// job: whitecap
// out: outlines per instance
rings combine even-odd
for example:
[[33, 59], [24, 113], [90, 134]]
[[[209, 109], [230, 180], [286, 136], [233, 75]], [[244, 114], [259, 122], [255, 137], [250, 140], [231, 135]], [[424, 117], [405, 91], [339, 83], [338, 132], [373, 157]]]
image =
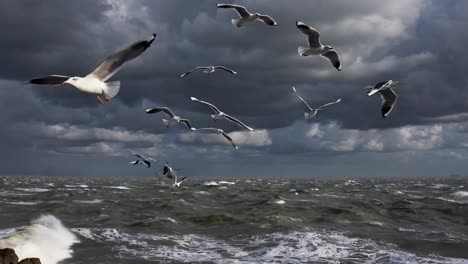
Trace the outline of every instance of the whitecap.
[[43, 192], [47, 192], [51, 191], [50, 189], [42, 188], [15, 188], [15, 190], [17, 190], [27, 192], [39, 192], [37, 193]]
[[453, 193], [450, 195], [460, 199], [464, 198], [468, 198], [468, 191], [458, 191]]
[[21, 201], [15, 202], [1, 201], [4, 203], [14, 205], [36, 205], [41, 202], [37, 201], [39, 202], [25, 202]]
[[36, 257], [40, 259], [42, 263], [49, 264], [55, 264], [72, 256], [71, 246], [74, 244], [79, 242], [73, 233], [63, 226], [59, 219], [51, 215], [43, 215], [36, 219], [31, 221], [31, 225], [19, 228], [9, 236], [1, 240], [0, 241], [0, 248], [13, 248], [20, 259]]
[[131, 188], [124, 186], [104, 186], [103, 188], [115, 189], [124, 190], [130, 190]]
[[93, 200], [74, 200], [72, 201], [76, 203], [87, 204], [96, 204], [101, 203], [104, 201], [101, 199], [95, 199]]
[[208, 181], [210, 182], [205, 182], [203, 185], [207, 187], [212, 187], [220, 185], [216, 182], [214, 181]]
[[89, 186], [84, 184], [80, 184], [76, 185], [63, 185], [67, 188], [89, 188]]
[[223, 181], [219, 181], [218, 184], [221, 185], [223, 184], [228, 185], [235, 185], [236, 183], [235, 182]]

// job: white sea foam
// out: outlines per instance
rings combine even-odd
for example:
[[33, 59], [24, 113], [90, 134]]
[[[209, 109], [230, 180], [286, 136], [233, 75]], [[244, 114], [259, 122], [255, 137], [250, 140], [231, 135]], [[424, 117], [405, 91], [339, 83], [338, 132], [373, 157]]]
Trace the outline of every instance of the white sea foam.
[[63, 226], [59, 219], [51, 215], [43, 215], [36, 219], [31, 221], [31, 225], [16, 229], [17, 230], [0, 241], [0, 248], [10, 247], [14, 249], [20, 259], [35, 257], [40, 258], [41, 262], [45, 264], [55, 264], [72, 256], [72, 250], [69, 248], [74, 244], [79, 242], [73, 233]]
[[37, 205], [39, 203], [41, 202], [24, 202], [20, 201], [16, 202], [8, 201], [3, 201], [3, 203], [14, 205]]
[[147, 261], [161, 261], [190, 263], [195, 262], [236, 263], [242, 264], [253, 263], [374, 263], [462, 263], [467, 264], [466, 260], [454, 258], [447, 258], [433, 255], [422, 257], [400, 250], [394, 246], [382, 244], [369, 239], [351, 238], [336, 232], [304, 232], [276, 233], [251, 237], [238, 238], [234, 241], [226, 241], [202, 235], [190, 234], [180, 235], [126, 234], [113, 229], [108, 229], [91, 232], [81, 230], [82, 236], [87, 236], [102, 243], [113, 242], [117, 244], [113, 247], [115, 254], [119, 257], [127, 259], [143, 259]]
[[89, 188], [89, 186], [84, 184], [79, 184], [75, 185], [63, 185], [67, 188]]
[[224, 185], [222, 184], [227, 185], [235, 185], [236, 183], [235, 182], [223, 181], [219, 181], [218, 184], [220, 185]]
[[210, 182], [205, 182], [203, 185], [207, 187], [212, 187], [217, 186], [220, 184], [214, 181], [208, 181]]
[[96, 199], [92, 200], [73, 200], [74, 203], [89, 204], [96, 204], [101, 203], [104, 201], [101, 199]]
[[464, 198], [468, 198], [468, 191], [458, 191], [453, 193], [452, 192], [451, 196], [461, 199]]
[[27, 192], [47, 192], [51, 191], [50, 189], [42, 188], [15, 188], [15, 190], [17, 190]]
[[131, 188], [124, 186], [104, 186], [104, 188], [114, 189], [125, 190], [130, 190]]

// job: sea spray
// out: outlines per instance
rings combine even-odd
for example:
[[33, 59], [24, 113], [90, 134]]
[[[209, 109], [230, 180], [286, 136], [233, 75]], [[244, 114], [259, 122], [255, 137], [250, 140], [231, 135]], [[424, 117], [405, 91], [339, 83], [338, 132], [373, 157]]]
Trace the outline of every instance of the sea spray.
[[35, 257], [40, 258], [41, 262], [45, 264], [55, 264], [62, 260], [69, 258], [72, 256], [71, 246], [79, 241], [73, 233], [63, 226], [60, 220], [51, 215], [41, 215], [40, 217], [32, 221], [31, 220], [31, 225], [18, 228], [17, 231], [10, 236], [0, 240], [0, 248], [13, 248], [20, 259]]

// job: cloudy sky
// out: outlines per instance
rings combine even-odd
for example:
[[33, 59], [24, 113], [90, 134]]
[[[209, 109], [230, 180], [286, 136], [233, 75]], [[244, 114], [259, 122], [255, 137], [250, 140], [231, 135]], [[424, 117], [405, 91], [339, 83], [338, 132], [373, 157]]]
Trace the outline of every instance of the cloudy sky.
[[[126, 1], [120, 0], [50, 1], [9, 0], [0, 2], [0, 56], [2, 60], [0, 67], [0, 122], [0, 175], [154, 176], [156, 168], [130, 167], [131, 151], [154, 157], [161, 162], [167, 160], [190, 176], [365, 176], [439, 176], [468, 173], [468, 53], [466, 49], [468, 1], [456, 0], [441, 1], [405, 0], [377, 1], [372, 0], [236, 1], [252, 11], [271, 15], [279, 24], [275, 28], [256, 22], [237, 29], [230, 22], [236, 15], [233, 10], [217, 9], [215, 1]], [[84, 76], [108, 55], [141, 39], [149, 39], [153, 32], [158, 33], [157, 40], [143, 55], [132, 61], [110, 80], [122, 80], [121, 92], [104, 107], [97, 103], [95, 96], [83, 95], [70, 86], [53, 87], [28, 85], [23, 82], [34, 77], [52, 74]], [[343, 70], [339, 73], [327, 61], [319, 58], [297, 56], [297, 46], [306, 44], [306, 39], [295, 26], [296, 19], [320, 29], [322, 42], [333, 46], [340, 54]], [[180, 125], [166, 130], [161, 121], [162, 115], [146, 115], [144, 109], [157, 106], [168, 106], [181, 116], [190, 118], [196, 127], [218, 126], [228, 131], [239, 146], [237, 151], [219, 137], [189, 132]], [[389, 118], [383, 119], [380, 112], [380, 97], [367, 97], [362, 87], [387, 79], [400, 80], [398, 103]], [[257, 129], [254, 133], [245, 132], [227, 121], [211, 121], [209, 108], [190, 101], [191, 96], [211, 102]], [[304, 122], [302, 105], [291, 91], [292, 84], [314, 106], [342, 97], [342, 103], [323, 111], [310, 123]], [[210, 75], [195, 73], [181, 80], [178, 75], [198, 65], [224, 65], [238, 71], [235, 77], [220, 71]]]

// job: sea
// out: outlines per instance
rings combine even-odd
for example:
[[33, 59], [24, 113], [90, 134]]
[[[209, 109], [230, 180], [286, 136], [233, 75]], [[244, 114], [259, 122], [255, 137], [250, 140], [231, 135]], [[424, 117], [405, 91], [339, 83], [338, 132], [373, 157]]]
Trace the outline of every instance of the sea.
[[468, 177], [370, 179], [366, 178], [347, 179], [281, 178], [189, 178], [179, 188], [171, 189], [171, 183], [161, 178], [135, 178], [17, 177], [0, 177], [0, 248], [10, 247], [15, 249], [20, 258], [39, 257], [44, 264], [117, 263], [322, 263], [468, 263]]

